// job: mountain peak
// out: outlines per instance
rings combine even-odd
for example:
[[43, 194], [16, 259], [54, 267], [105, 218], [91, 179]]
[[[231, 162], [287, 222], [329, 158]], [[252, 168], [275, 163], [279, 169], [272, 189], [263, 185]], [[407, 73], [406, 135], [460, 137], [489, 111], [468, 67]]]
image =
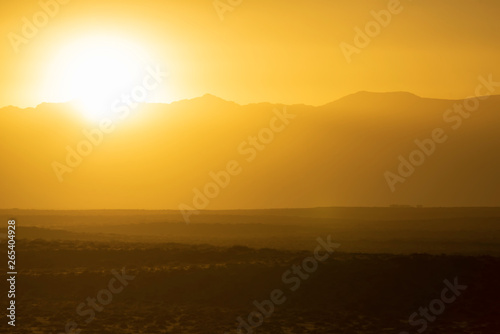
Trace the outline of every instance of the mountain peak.
[[210, 99], [216, 99], [223, 100], [223, 99], [216, 96], [212, 94], [208, 93], [207, 93], [202, 96], [201, 97], [201, 98]]
[[171, 103], [171, 105], [189, 105], [193, 106], [194, 105], [205, 106], [209, 106], [230, 105], [228, 104], [238, 105], [234, 102], [225, 100], [221, 98], [214, 95], [208, 93], [201, 96], [189, 99], [182, 100], [176, 101]]
[[354, 107], [358, 108], [360, 104], [363, 105], [384, 106], [388, 104], [395, 105], [405, 105], [414, 103], [423, 99], [422, 98], [412, 93], [402, 91], [390, 92], [378, 92], [360, 91], [341, 98], [332, 102], [326, 104], [325, 106]]
[[235, 103], [224, 99], [219, 97], [212, 94], [206, 93], [208, 94], [204, 94], [203, 96], [192, 99], [193, 100], [200, 100], [205, 102], [210, 101], [210, 102], [225, 103]]
[[399, 99], [403, 98], [416, 99], [420, 99], [421, 97], [409, 92], [404, 91], [384, 92], [357, 91], [359, 92], [348, 95], [340, 99], [340, 100], [348, 98], [388, 98]]

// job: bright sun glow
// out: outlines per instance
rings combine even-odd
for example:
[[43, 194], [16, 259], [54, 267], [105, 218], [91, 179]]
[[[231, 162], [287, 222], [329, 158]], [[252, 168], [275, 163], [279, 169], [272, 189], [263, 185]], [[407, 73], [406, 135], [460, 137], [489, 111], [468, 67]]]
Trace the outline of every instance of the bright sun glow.
[[121, 95], [128, 93], [133, 86], [139, 83], [149, 62], [147, 55], [136, 45], [120, 38], [110, 37], [92, 36], [72, 42], [63, 48], [51, 69], [52, 80], [56, 88], [61, 89], [65, 98], [78, 101], [80, 107], [86, 116], [92, 119], [99, 119], [110, 115], [113, 102], [119, 99]]

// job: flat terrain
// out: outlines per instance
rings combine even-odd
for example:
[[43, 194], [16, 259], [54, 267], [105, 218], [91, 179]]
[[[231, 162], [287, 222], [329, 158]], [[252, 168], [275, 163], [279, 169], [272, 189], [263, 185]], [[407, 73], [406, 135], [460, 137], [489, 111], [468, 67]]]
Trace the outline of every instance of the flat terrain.
[[57, 240], [87, 240], [145, 242], [171, 242], [187, 244], [208, 244], [229, 247], [239, 245], [255, 248], [273, 248], [287, 250], [310, 250], [314, 248], [317, 237], [330, 235], [340, 245], [343, 252], [407, 254], [418, 253], [476, 255], [500, 255], [500, 208], [319, 208], [311, 209], [251, 210], [223, 211], [205, 211], [198, 215], [193, 215], [190, 224], [186, 224], [178, 211], [50, 211], [0, 210], [0, 220], [15, 218], [19, 227], [18, 238]]
[[[414, 208], [358, 209], [335, 209], [205, 212], [187, 226], [176, 212], [83, 211], [77, 212], [2, 211], [2, 219], [15, 218], [17, 222], [17, 265], [19, 273], [16, 287], [17, 325], [11, 333], [66, 333], [65, 326], [75, 326], [83, 333], [187, 333], [236, 333], [241, 320], [248, 322], [249, 315], [278, 288], [285, 299], [282, 304], [276, 304], [260, 326], [241, 328], [241, 333], [286, 334], [305, 333], [417, 333], [418, 329], [426, 333], [499, 333], [500, 329], [500, 256], [499, 209], [418, 209]], [[304, 260], [314, 255], [318, 237], [324, 240], [329, 236], [341, 245], [304, 278], [290, 270], [296, 266], [304, 268]], [[103, 300], [103, 290], [110, 290], [110, 281], [123, 269], [130, 279], [105, 306], [100, 304], [92, 317], [88, 299]], [[429, 321], [417, 313], [442, 299], [446, 282], [464, 287], [438, 315], [429, 315]], [[5, 298], [1, 298], [0, 307], [7, 307]], [[7, 284], [3, 280], [1, 288], [6, 292]], [[4, 238], [0, 245], [6, 249]]]
[[[300, 265], [312, 252], [284, 251], [238, 247], [191, 246], [172, 244], [113, 243], [70, 241], [20, 241], [18, 260], [23, 268], [18, 283], [18, 315], [16, 333], [61, 333], [68, 321], [73, 321], [83, 328], [82, 333], [235, 333], [238, 317], [246, 318], [255, 308], [253, 302], [268, 299], [272, 290], [283, 290], [287, 300], [276, 308], [255, 333], [398, 333], [403, 330], [420, 329], [408, 323], [410, 315], [440, 297], [446, 280], [453, 282], [456, 277], [459, 284], [468, 286], [434, 321], [428, 323], [427, 333], [497, 333], [500, 328], [500, 288], [498, 284], [500, 273], [500, 259], [486, 256], [478, 257], [423, 255], [378, 255], [335, 253], [293, 291], [293, 285], [282, 282], [282, 274], [295, 264]], [[126, 274], [134, 276], [127, 286], [87, 324], [88, 315], [79, 315], [76, 310], [79, 305], [108, 287], [114, 269], [119, 270], [126, 267]]]

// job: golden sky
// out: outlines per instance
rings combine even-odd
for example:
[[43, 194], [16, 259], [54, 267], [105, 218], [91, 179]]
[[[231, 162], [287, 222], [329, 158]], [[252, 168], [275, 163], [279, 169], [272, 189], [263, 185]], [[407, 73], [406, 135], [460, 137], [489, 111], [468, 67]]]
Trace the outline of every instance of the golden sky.
[[[421, 96], [443, 98], [463, 98], [472, 94], [479, 74], [500, 77], [500, 19], [500, 2], [495, 0], [444, 0], [400, 0], [399, 14], [393, 14], [390, 22], [348, 63], [340, 47], [343, 42], [354, 45], [355, 27], [363, 29], [367, 23], [374, 20], [371, 11], [387, 10], [391, 1], [354, 0], [298, 0], [276, 1], [254, 0], [220, 0], [232, 11], [226, 11], [221, 19], [211, 0], [142, 1], [136, 0], [82, 0], [60, 1], [54, 10], [54, 0], [2, 1], [0, 27], [3, 37], [0, 46], [0, 106], [13, 105], [23, 107], [34, 106], [42, 102], [62, 102], [75, 98], [75, 88], [68, 89], [68, 76], [75, 76], [67, 68], [79, 63], [70, 58], [90, 45], [80, 41], [101, 38], [105, 41], [119, 41], [136, 47], [146, 54], [149, 62], [169, 71], [168, 82], [151, 96], [150, 101], [167, 102], [199, 96], [209, 93], [243, 104], [263, 101], [288, 104], [299, 103], [320, 105], [357, 91], [408, 91]], [[42, 24], [32, 36], [13, 48], [12, 36], [22, 36], [23, 18], [33, 22], [35, 16]], [[55, 12], [45, 23], [41, 14], [42, 2]], [[69, 48], [75, 52], [64, 53]]]

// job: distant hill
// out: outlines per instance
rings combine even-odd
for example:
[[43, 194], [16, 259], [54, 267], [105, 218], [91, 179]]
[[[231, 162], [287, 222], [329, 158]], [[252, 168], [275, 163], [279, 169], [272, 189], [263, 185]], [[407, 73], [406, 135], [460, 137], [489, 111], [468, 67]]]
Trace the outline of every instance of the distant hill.
[[[73, 149], [84, 139], [83, 129], [90, 130], [97, 125], [87, 121], [69, 104], [42, 104], [35, 108], [22, 109], [11, 107], [0, 109], [0, 153], [4, 158], [0, 168], [0, 208], [65, 209], [177, 209], [181, 202], [193, 207], [194, 187], [202, 191], [205, 184], [212, 181], [208, 173], [225, 169], [230, 160], [238, 161], [242, 170], [240, 174], [232, 177], [229, 185], [210, 201], [206, 209], [286, 208], [341, 206], [388, 206], [392, 204], [405, 204], [431, 206], [500, 206], [500, 157], [499, 152], [500, 96], [492, 96], [481, 102], [479, 109], [466, 118], [456, 130], [451, 129], [461, 121], [448, 113], [449, 123], [442, 117], [457, 101], [421, 98], [409, 93], [376, 93], [360, 92], [322, 106], [257, 104], [241, 105], [210, 95], [169, 104], [150, 104], [133, 111], [129, 117], [116, 123], [114, 132], [104, 135], [104, 141], [70, 173], [63, 174], [64, 182], [59, 182], [51, 164], [55, 161], [65, 165], [67, 145]], [[430, 138], [435, 128], [442, 128], [448, 138], [402, 183], [396, 183], [392, 192], [384, 175], [387, 170], [397, 175], [400, 155], [407, 159], [417, 147], [414, 141]], [[249, 136], [257, 136], [263, 128], [268, 128], [275, 115], [272, 109], [285, 109], [295, 116], [281, 132], [274, 133], [274, 140], [252, 151]], [[269, 132], [261, 135], [266, 140]]]

